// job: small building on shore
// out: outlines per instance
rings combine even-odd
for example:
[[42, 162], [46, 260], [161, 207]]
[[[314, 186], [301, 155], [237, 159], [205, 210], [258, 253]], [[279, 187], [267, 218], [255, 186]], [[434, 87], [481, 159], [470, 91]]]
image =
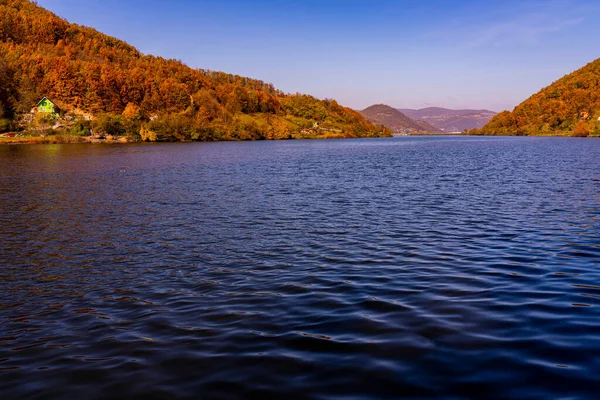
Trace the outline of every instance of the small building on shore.
[[50, 115], [57, 116], [60, 114], [60, 108], [56, 104], [46, 97], [43, 97], [37, 104], [32, 111], [34, 113], [42, 113]]

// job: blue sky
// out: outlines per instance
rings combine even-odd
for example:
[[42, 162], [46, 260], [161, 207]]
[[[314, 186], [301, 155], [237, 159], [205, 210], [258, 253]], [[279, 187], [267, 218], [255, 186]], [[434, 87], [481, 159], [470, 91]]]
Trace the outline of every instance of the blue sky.
[[359, 110], [377, 102], [408, 109], [436, 106], [454, 108], [487, 108], [496, 111], [510, 109], [543, 87], [599, 57], [597, 41], [600, 36], [600, 0], [468, 0], [460, 1], [438, 0], [296, 0], [104, 0], [100, 1], [64, 0], [37, 0], [38, 4], [73, 22], [89, 26], [126, 41], [143, 52], [181, 60], [191, 67], [224, 71], [269, 81], [282, 91], [308, 93], [320, 98], [335, 98], [342, 104]]

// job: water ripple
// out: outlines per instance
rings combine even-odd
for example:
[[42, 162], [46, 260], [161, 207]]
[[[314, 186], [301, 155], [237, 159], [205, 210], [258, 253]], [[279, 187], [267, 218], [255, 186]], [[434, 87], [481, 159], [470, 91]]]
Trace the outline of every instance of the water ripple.
[[600, 141], [539, 138], [446, 138], [364, 140], [105, 146], [88, 145], [0, 146], [0, 243], [0, 398], [311, 398], [318, 399], [427, 398], [597, 398], [600, 388]]

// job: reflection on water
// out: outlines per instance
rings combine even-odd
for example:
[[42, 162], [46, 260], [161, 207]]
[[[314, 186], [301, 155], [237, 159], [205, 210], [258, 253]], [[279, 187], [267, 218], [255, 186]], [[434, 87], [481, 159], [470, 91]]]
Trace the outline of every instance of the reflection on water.
[[207, 397], [380, 398], [384, 397], [595, 398], [600, 388], [600, 140], [529, 138], [444, 138], [190, 144], [0, 146], [0, 398]]

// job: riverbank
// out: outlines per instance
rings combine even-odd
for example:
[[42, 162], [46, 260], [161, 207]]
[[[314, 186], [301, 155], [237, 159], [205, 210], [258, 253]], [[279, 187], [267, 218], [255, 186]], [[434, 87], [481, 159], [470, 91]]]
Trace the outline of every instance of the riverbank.
[[[18, 144], [65, 144], [88, 143], [96, 144], [101, 143], [111, 144], [124, 143], [133, 143], [143, 141], [139, 138], [128, 136], [109, 136], [103, 137], [72, 135], [63, 133], [47, 135], [44, 136], [23, 133], [10, 136], [0, 135], [0, 145], [5, 144], [9, 145]], [[313, 140], [336, 139], [347, 139], [358, 138], [360, 136], [334, 132], [319, 133], [311, 132], [301, 132], [287, 139], [263, 139], [266, 140]], [[187, 141], [195, 141], [193, 140], [184, 140]]]
[[574, 132], [573, 130], [553, 131], [542, 131], [542, 130], [526, 134], [522, 133], [503, 133], [501, 134], [485, 132], [480, 129], [473, 129], [465, 135], [474, 136], [511, 136], [534, 137], [596, 137], [600, 137], [600, 133], [590, 132]]
[[[56, 134], [43, 136], [35, 135], [20, 134], [15, 136], [4, 136], [0, 135], [0, 145], [33, 144], [80, 144], [84, 143], [99, 144], [119, 144], [141, 142], [139, 138], [128, 136], [110, 136], [101, 138], [97, 137], [62, 134]], [[359, 138], [356, 136], [350, 136], [342, 134], [333, 133], [319, 134], [304, 134], [300, 133], [287, 140], [313, 140], [336, 139], [346, 139]], [[541, 134], [539, 135], [528, 135], [528, 137], [553, 137], [559, 138], [578, 137], [573, 135]], [[479, 135], [468, 134], [465, 136], [484, 136], [488, 137], [507, 136], [512, 136], [527, 137], [523, 135]], [[464, 136], [464, 134], [458, 135], [452, 135], [444, 134], [440, 135], [432, 134], [423, 134], [419, 135], [407, 135], [410, 136]], [[589, 135], [588, 138], [600, 138], [600, 135]], [[190, 142], [195, 140], [186, 140]]]
[[600, 138], [600, 134], [592, 134], [592, 133], [585, 135], [577, 135], [570, 132], [559, 132], [546, 133], [542, 132], [533, 134], [526, 135], [518, 134], [499, 134], [475, 133], [470, 132], [464, 135], [469, 136], [474, 136], [497, 137], [545, 137], [568, 138]]
[[0, 136], [0, 144], [57, 144], [80, 143], [127, 143], [140, 141], [128, 136], [103, 138], [63, 134], [59, 134], [42, 136], [38, 136], [23, 134], [13, 136]]

